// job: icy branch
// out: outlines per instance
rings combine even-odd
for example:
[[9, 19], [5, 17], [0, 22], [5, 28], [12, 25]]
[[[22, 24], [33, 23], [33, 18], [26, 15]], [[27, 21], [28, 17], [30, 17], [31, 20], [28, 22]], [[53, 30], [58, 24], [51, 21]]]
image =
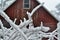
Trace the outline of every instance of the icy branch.
[[12, 27], [22, 34], [24, 36], [25, 40], [27, 40], [27, 38], [25, 34], [19, 29], [17, 25], [13, 23], [11, 19], [6, 15], [6, 13], [1, 10], [0, 9], [0, 14], [11, 26], [12, 24]]
[[42, 7], [44, 3], [42, 3], [40, 4], [32, 10], [31, 15], [31, 17], [36, 10], [37, 12], [37, 9], [41, 7], [41, 5]]

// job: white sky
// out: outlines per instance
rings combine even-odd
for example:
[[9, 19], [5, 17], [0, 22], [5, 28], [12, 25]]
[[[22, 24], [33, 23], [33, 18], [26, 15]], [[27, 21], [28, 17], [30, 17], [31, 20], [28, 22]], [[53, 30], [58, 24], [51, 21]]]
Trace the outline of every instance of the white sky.
[[44, 2], [45, 3], [44, 6], [45, 7], [50, 10], [56, 10], [55, 6], [56, 8], [56, 4], [57, 6], [60, 2], [60, 0], [37, 0], [41, 3]]

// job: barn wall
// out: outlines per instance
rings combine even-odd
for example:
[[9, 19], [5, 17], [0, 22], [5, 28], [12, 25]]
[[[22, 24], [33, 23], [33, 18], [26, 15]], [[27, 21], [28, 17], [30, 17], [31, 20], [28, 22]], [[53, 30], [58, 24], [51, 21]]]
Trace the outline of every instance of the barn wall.
[[[22, 21], [24, 17], [28, 19], [27, 16], [26, 12], [28, 11], [31, 12], [33, 8], [37, 6], [39, 3], [36, 2], [36, 0], [31, 0], [31, 2], [30, 9], [23, 9], [23, 0], [15, 0], [17, 1], [6, 10], [5, 11], [9, 17], [13, 20], [16, 18], [17, 18], [17, 20], [16, 24], [19, 24], [20, 21], [18, 20], [22, 19]], [[43, 21], [44, 22], [44, 26], [47, 26], [51, 28], [51, 30], [49, 31], [51, 31], [55, 30], [57, 25], [55, 24], [57, 24], [57, 20], [53, 17], [42, 7], [40, 8], [34, 13], [32, 17], [33, 17], [33, 21], [35, 26], [40, 26], [40, 22]]]

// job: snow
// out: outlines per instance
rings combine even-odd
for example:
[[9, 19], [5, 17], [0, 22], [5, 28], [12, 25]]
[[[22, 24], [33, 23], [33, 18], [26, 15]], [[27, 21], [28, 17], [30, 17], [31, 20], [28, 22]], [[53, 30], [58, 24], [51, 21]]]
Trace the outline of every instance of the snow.
[[37, 0], [41, 3], [45, 2], [44, 3], [44, 5], [43, 6], [47, 8], [47, 9], [51, 11], [52, 10], [56, 10], [56, 5], [60, 3], [60, 0]]

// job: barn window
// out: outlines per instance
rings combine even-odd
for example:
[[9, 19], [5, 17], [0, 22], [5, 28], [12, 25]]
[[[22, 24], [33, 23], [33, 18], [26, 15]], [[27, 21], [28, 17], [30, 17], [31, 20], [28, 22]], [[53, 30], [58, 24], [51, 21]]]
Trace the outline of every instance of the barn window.
[[24, 0], [23, 3], [23, 8], [25, 9], [29, 9], [30, 7], [30, 0]]

